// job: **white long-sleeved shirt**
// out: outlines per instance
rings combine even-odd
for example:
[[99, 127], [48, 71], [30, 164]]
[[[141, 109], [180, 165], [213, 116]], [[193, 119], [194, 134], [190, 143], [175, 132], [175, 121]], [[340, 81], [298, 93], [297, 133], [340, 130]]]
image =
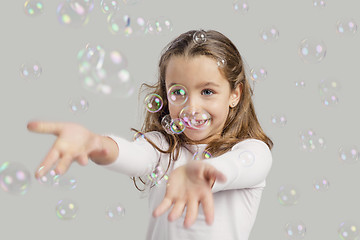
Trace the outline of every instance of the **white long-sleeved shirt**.
[[[164, 198], [166, 190], [166, 184], [160, 184], [152, 188], [149, 194], [149, 200], [150, 214], [146, 240], [247, 240], [254, 224], [262, 193], [265, 186], [265, 179], [272, 165], [272, 156], [268, 147], [264, 142], [254, 139], [247, 139], [234, 145], [232, 150], [220, 156], [202, 160], [212, 165], [226, 176], [227, 180], [223, 183], [215, 182], [212, 189], [214, 201], [214, 222], [210, 226], [206, 224], [203, 210], [200, 206], [196, 222], [188, 229], [184, 228], [183, 224], [185, 217], [185, 213], [177, 220], [171, 223], [167, 219], [167, 213], [157, 218], [152, 217], [152, 213]], [[133, 142], [114, 136], [110, 136], [117, 144], [119, 148], [119, 154], [116, 161], [103, 167], [131, 176], [141, 176], [150, 175], [159, 160], [161, 168], [167, 170], [169, 156], [158, 151], [143, 138]], [[177, 161], [172, 162], [166, 175], [170, 175], [172, 170], [194, 160], [194, 155], [197, 151], [200, 156], [207, 144], [193, 145], [186, 144], [180, 151]], [[144, 134], [162, 149], [167, 150], [168, 144], [162, 134], [157, 131]]]

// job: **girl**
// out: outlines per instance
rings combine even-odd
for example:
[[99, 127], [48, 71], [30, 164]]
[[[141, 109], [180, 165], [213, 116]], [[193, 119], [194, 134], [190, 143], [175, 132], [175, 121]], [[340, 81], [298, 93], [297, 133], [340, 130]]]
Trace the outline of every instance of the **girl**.
[[[159, 80], [154, 86], [145, 85], [164, 100], [162, 109], [154, 113], [147, 112], [142, 130], [145, 134], [133, 142], [114, 136], [103, 136], [93, 133], [81, 126], [73, 123], [31, 122], [27, 125], [30, 131], [54, 134], [58, 137], [35, 175], [38, 179], [53, 167], [58, 174], [64, 174], [74, 160], [85, 166], [89, 158], [96, 163], [112, 170], [135, 177], [150, 175], [155, 168], [164, 170], [163, 178], [166, 174], [170, 176], [167, 183], [152, 187], [149, 194], [149, 204], [153, 215], [149, 217], [147, 240], [163, 240], [186, 239], [203, 240], [220, 239], [247, 240], [253, 226], [259, 205], [262, 192], [265, 186], [265, 179], [271, 167], [272, 161], [271, 151], [272, 142], [264, 133], [257, 119], [251, 98], [252, 91], [245, 75], [242, 59], [234, 44], [226, 37], [217, 31], [190, 31], [181, 35], [170, 43], [162, 54], [159, 64]], [[181, 118], [185, 128], [183, 134], [173, 134], [163, 127], [161, 121], [168, 115], [173, 119]], [[192, 113], [204, 112], [202, 119], [189, 119]], [[193, 111], [187, 109], [198, 109]]]

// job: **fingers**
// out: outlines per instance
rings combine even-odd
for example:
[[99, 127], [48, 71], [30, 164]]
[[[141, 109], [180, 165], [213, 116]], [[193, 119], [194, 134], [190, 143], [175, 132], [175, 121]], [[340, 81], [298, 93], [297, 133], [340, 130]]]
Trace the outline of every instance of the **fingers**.
[[181, 201], [176, 201], [169, 215], [168, 216], [168, 220], [170, 221], [174, 221], [180, 217], [184, 211], [185, 207], [185, 202]]
[[198, 215], [198, 211], [199, 205], [198, 201], [189, 201], [187, 205], [186, 215], [184, 223], [184, 225], [187, 229], [188, 228], [194, 223]]
[[52, 122], [48, 122], [32, 121], [27, 124], [27, 127], [29, 131], [40, 133], [49, 133], [53, 134], [58, 135], [61, 130], [63, 126], [63, 124], [61, 123]]
[[203, 198], [201, 202], [205, 217], [205, 220], [208, 225], [210, 225], [213, 223], [214, 219], [214, 206], [213, 197], [211, 193], [209, 194]]
[[69, 155], [65, 155], [60, 159], [58, 164], [55, 169], [56, 174], [61, 175], [63, 175], [69, 168], [72, 162], [73, 158], [73, 156]]
[[153, 216], [156, 217], [160, 216], [166, 212], [171, 206], [172, 205], [172, 201], [168, 198], [164, 198], [162, 202], [160, 204], [153, 212]]
[[55, 148], [52, 148], [48, 153], [44, 160], [41, 164], [37, 171], [36, 170], [35, 176], [37, 179], [42, 177], [43, 176], [49, 171], [59, 158], [60, 154]]

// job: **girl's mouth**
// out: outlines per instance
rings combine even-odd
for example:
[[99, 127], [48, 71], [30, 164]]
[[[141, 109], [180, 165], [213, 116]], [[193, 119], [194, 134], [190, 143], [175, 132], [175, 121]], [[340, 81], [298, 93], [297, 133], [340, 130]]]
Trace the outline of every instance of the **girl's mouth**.
[[200, 120], [192, 119], [191, 120], [186, 118], [187, 119], [182, 119], [185, 124], [186, 128], [192, 129], [193, 130], [197, 130], [205, 128], [208, 126], [211, 120], [212, 119], [204, 119]]

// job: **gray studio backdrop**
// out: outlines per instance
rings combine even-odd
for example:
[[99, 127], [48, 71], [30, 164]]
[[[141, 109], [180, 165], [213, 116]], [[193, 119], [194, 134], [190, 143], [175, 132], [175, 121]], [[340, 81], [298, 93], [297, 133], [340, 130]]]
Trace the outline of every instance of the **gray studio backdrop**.
[[[1, 36], [1, 87], [0, 162], [21, 162], [32, 174], [55, 140], [54, 136], [29, 133], [25, 128], [29, 120], [70, 121], [82, 124], [93, 131], [101, 134], [112, 133], [132, 140], [131, 127], [141, 128], [144, 106], [137, 96], [141, 82], [155, 82], [157, 74], [157, 65], [162, 48], [173, 38], [190, 29], [215, 29], [227, 35], [235, 44], [246, 61], [249, 70], [254, 67], [263, 66], [267, 71], [267, 79], [256, 84], [253, 99], [260, 122], [275, 144], [273, 151], [273, 167], [267, 179], [267, 185], [250, 239], [254, 240], [271, 239], [286, 239], [284, 227], [287, 223], [302, 221], [306, 227], [305, 239], [338, 239], [339, 226], [344, 220], [360, 227], [359, 163], [345, 164], [340, 162], [338, 151], [341, 146], [353, 145], [360, 147], [359, 135], [360, 43], [359, 33], [342, 36], [336, 32], [337, 21], [351, 18], [360, 25], [360, 2], [355, 0], [327, 1], [325, 8], [313, 7], [313, 0], [248, 0], [249, 9], [246, 14], [236, 13], [230, 0], [200, 0], [196, 1], [144, 0], [131, 6], [122, 6], [124, 12], [149, 19], [163, 16], [171, 20], [174, 30], [167, 35], [151, 36], [125, 36], [111, 34], [107, 27], [106, 16], [100, 9], [100, 0], [95, 0], [95, 6], [85, 26], [77, 28], [61, 25], [57, 20], [56, 9], [61, 0], [43, 1], [44, 14], [36, 17], [28, 17], [23, 10], [24, 0], [4, 2], [0, 16]], [[18, 197], [0, 189], [0, 216], [1, 238], [8, 239], [34, 238], [39, 239], [144, 239], [148, 220], [147, 199], [142, 199], [129, 178], [90, 163], [86, 168], [73, 164], [68, 174], [77, 179], [77, 187], [72, 190], [61, 190], [39, 184], [33, 177], [31, 186], [25, 195]], [[98, 44], [107, 49], [118, 49], [127, 57], [129, 70], [137, 90], [128, 98], [113, 98], [91, 92], [83, 88], [79, 80], [77, 54], [87, 43]], [[306, 38], [323, 40], [327, 48], [326, 56], [321, 62], [313, 64], [302, 61], [298, 53], [300, 41]], [[321, 79], [335, 78], [342, 87], [337, 93], [340, 102], [333, 106], [324, 106], [320, 100], [318, 85]], [[309, 152], [300, 150], [299, 132], [310, 128], [326, 141], [326, 148]], [[78, 203], [79, 210], [76, 218], [66, 222], [56, 217], [55, 206], [60, 199], [72, 199]], [[38, 79], [27, 81], [19, 76], [20, 65], [30, 60], [37, 60], [44, 70]], [[287, 185], [296, 186], [299, 203], [288, 206], [281, 204], [278, 198], [279, 187]], [[119, 201], [126, 209], [125, 217], [116, 221], [110, 221], [105, 216], [105, 207]], [[88, 111], [75, 114], [69, 110], [69, 99], [85, 96], [89, 103]], [[259, 36], [260, 30], [269, 26], [275, 26], [280, 34], [276, 41], [265, 43]], [[313, 180], [324, 177], [330, 182], [328, 191], [314, 191]], [[274, 113], [286, 116], [287, 123], [282, 127], [271, 123], [271, 117]], [[305, 82], [305, 87], [296, 87], [295, 82]]]

